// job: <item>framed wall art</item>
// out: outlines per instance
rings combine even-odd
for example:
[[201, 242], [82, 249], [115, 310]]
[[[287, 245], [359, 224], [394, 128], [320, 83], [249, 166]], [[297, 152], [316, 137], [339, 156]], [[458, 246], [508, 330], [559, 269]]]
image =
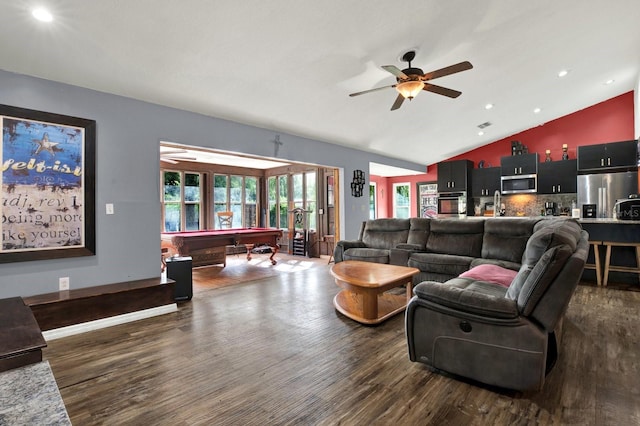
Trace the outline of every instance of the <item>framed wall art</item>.
[[95, 255], [95, 148], [96, 122], [92, 120], [9, 106], [0, 104], [0, 119], [2, 131], [2, 142], [0, 149], [2, 204], [0, 263]]

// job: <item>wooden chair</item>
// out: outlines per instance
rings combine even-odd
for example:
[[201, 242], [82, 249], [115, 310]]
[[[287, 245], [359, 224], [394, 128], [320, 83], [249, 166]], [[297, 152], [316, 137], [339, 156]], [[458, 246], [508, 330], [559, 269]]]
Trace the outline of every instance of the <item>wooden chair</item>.
[[217, 215], [220, 229], [228, 229], [232, 228], [233, 216], [233, 212], [229, 211], [225, 211], [223, 212], [217, 212]]

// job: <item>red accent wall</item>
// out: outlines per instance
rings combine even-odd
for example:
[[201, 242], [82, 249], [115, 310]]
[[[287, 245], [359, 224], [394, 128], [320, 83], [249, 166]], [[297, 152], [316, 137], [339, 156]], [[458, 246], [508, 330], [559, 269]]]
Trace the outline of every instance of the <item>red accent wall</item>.
[[[561, 160], [563, 144], [567, 144], [570, 159], [576, 158], [577, 146], [629, 140], [634, 139], [634, 92], [629, 92], [568, 115], [491, 143], [449, 159], [451, 160], [468, 159], [474, 162], [475, 168], [482, 159], [485, 163], [485, 167], [500, 166], [500, 157], [511, 155], [511, 141], [518, 141], [527, 147], [530, 153], [537, 152], [542, 162], [545, 158], [545, 151], [550, 148], [552, 161]], [[391, 217], [393, 211], [391, 193], [394, 183], [410, 182], [411, 194], [411, 217], [417, 216], [416, 183], [437, 180], [437, 165], [429, 165], [426, 173], [422, 175], [387, 178], [376, 176], [370, 176], [371, 181], [377, 182], [378, 190], [378, 218]]]

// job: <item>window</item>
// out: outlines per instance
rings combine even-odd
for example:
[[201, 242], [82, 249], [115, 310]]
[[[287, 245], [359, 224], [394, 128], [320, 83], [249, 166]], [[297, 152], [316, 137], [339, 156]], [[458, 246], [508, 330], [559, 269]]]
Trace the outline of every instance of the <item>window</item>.
[[200, 173], [169, 171], [162, 171], [162, 176], [163, 188], [162, 192], [163, 216], [163, 229], [165, 232], [191, 230], [199, 230], [202, 222], [201, 217], [202, 181], [202, 177]]
[[393, 216], [396, 218], [410, 218], [410, 200], [409, 183], [402, 183], [400, 184], [393, 184]]
[[[215, 174], [213, 186], [213, 204], [214, 216], [217, 212], [228, 211], [233, 212], [232, 227], [236, 228], [245, 227], [257, 227], [258, 195], [258, 178], [249, 176], [227, 175]], [[214, 229], [219, 229], [220, 225], [217, 220], [214, 220]]]
[[309, 212], [307, 215], [307, 227], [310, 229], [317, 229], [317, 191], [316, 172], [305, 172], [303, 173], [297, 173], [290, 176], [286, 175], [273, 176], [268, 178], [267, 182], [269, 221], [269, 226], [284, 229], [288, 229], [289, 213], [289, 197], [291, 197], [293, 208], [303, 208]]
[[371, 182], [369, 188], [369, 218], [371, 219], [375, 219], [376, 217], [376, 199], [377, 187], [375, 182]]

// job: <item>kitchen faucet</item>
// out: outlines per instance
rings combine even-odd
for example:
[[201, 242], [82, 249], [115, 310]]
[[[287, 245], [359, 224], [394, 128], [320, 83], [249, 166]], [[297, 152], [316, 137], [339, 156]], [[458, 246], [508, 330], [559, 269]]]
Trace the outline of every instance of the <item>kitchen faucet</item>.
[[501, 194], [500, 190], [496, 190], [494, 193], [494, 210], [493, 214], [494, 218], [499, 216], [499, 211], [501, 204]]

